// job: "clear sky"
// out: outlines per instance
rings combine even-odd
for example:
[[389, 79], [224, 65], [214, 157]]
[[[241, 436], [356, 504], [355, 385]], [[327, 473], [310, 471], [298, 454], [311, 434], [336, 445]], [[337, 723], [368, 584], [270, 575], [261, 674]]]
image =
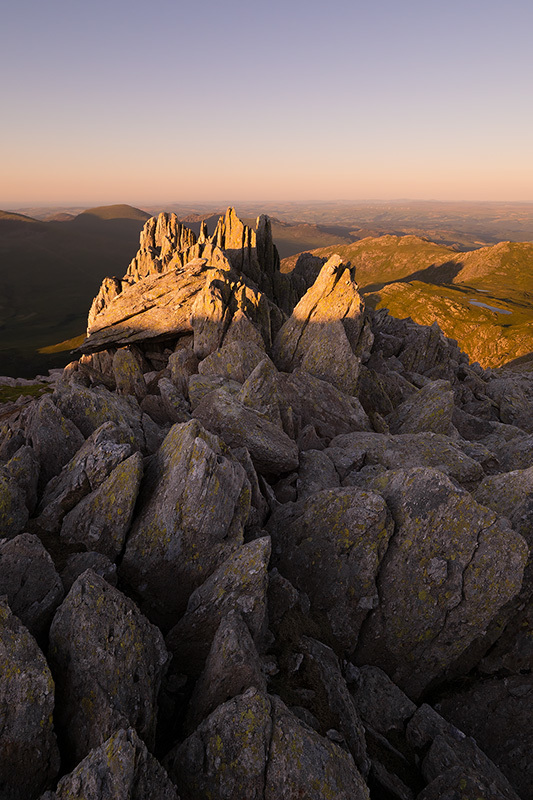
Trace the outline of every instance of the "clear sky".
[[150, 203], [203, 200], [311, 200], [399, 198], [533, 201], [533, 0], [257, 0], [160, 0], [156, 4], [125, 0], [18, 0], [3, 5], [0, 25], [1, 105], [0, 208], [35, 203]]

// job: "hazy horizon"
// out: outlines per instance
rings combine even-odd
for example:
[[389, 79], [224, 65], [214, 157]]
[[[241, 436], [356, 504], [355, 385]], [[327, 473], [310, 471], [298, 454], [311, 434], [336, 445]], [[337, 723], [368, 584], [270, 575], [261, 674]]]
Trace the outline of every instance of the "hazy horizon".
[[533, 58], [529, 40], [533, 17], [530, 0], [512, 0], [504, 6], [495, 0], [455, 0], [439, 5], [419, 0], [379, 0], [371, 4], [358, 0], [333, 0], [327, 5], [315, 0], [274, 0], [268, 5], [231, 0], [224, 4], [209, 0], [199, 5], [163, 0], [153, 14], [138, 0], [84, 3], [79, 0], [53, 0], [47, 4], [24, 0], [5, 8], [0, 37], [3, 74], [2, 105], [6, 121], [0, 134], [4, 157], [0, 163], [0, 206], [128, 204], [139, 205], [202, 202], [257, 202], [273, 196], [276, 202], [362, 202], [360, 198], [409, 198], [439, 202], [533, 202], [533, 109], [527, 101]]

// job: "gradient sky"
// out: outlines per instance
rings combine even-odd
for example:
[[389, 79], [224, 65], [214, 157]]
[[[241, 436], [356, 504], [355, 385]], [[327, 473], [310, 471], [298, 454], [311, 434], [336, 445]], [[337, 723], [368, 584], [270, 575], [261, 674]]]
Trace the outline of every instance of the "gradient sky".
[[328, 0], [269, 0], [140, 3], [136, 0], [18, 0], [3, 6], [0, 29], [1, 99], [0, 208], [32, 204], [154, 203], [202, 200], [313, 200], [389, 198], [533, 201], [533, 3], [529, 0]]

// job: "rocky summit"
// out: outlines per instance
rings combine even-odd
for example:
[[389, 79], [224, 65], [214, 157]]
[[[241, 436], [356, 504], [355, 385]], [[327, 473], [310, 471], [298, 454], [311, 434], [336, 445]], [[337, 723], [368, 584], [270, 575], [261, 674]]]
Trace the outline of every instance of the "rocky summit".
[[229, 208], [210, 237], [204, 224], [197, 236], [171, 213], [147, 220], [139, 249], [123, 277], [106, 277], [89, 313], [87, 335], [76, 360], [35, 387], [21, 386], [21, 399], [0, 405], [0, 800], [403, 800], [529, 800], [533, 795], [533, 573], [528, 555], [533, 544], [533, 382], [528, 372], [482, 369], [439, 330], [366, 308], [351, 265], [335, 254], [316, 273], [298, 270], [282, 275], [267, 216], [251, 229]]

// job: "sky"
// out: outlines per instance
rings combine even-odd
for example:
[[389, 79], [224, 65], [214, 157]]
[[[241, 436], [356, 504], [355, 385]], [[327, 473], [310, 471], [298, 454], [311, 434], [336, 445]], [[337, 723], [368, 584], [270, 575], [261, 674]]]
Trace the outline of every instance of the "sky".
[[388, 199], [489, 200], [533, 202], [533, 47], [533, 4], [530, 0], [327, 0], [207, 0], [203, 2], [160, 0], [156, 5], [129, 0], [19, 0], [3, 5], [0, 32], [0, 209], [35, 204], [162, 203], [200, 201], [286, 200], [301, 201]]

